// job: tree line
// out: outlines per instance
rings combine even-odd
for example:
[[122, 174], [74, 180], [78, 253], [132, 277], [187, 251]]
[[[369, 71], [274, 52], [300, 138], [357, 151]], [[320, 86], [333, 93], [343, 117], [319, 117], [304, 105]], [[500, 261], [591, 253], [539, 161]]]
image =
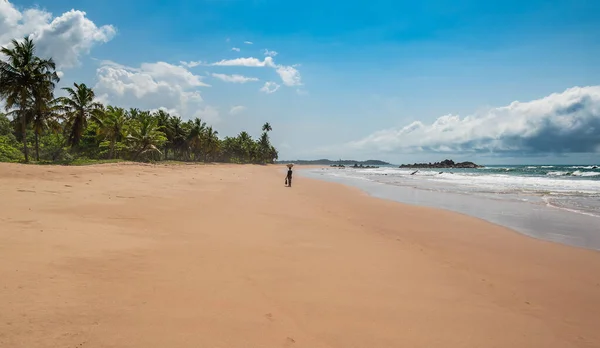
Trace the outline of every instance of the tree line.
[[273, 129], [269, 123], [263, 124], [261, 137], [254, 139], [244, 130], [236, 136], [220, 138], [217, 131], [198, 118], [185, 121], [162, 110], [148, 111], [102, 104], [96, 101], [94, 91], [83, 83], [64, 88], [66, 96], [54, 97], [55, 88], [60, 79], [54, 61], [36, 56], [34, 42], [28, 38], [21, 40], [12, 40], [11, 47], [2, 47], [0, 51], [0, 98], [5, 104], [5, 113], [0, 113], [0, 161], [29, 162], [33, 159], [38, 162], [69, 163], [79, 159], [88, 160], [114, 160], [153, 161], [168, 160], [239, 163], [273, 163], [278, 157], [278, 152], [270, 142], [269, 133]]

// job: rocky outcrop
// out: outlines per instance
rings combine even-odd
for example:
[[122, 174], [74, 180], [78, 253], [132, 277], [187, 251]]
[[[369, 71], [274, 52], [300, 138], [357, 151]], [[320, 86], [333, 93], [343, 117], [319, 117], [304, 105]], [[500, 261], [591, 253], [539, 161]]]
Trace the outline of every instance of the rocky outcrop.
[[456, 163], [452, 160], [447, 159], [441, 162], [429, 163], [424, 163], [404, 164], [399, 166], [399, 168], [482, 168], [483, 166], [478, 165], [472, 162], [462, 162]]
[[[361, 164], [354, 163], [356, 164], [347, 167], [355, 168], [359, 168], [363, 169], [368, 168], [380, 168], [376, 166], [365, 165]], [[345, 168], [346, 166], [342, 164], [336, 165], [338, 164], [332, 164], [331, 167]]]

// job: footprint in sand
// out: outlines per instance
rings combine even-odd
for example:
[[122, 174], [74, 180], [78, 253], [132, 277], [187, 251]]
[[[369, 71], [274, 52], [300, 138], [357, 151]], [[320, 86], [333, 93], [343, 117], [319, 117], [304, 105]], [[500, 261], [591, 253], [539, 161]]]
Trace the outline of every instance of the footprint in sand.
[[266, 315], [265, 313], [265, 317], [270, 321], [273, 321], [273, 315], [271, 313], [267, 313]]

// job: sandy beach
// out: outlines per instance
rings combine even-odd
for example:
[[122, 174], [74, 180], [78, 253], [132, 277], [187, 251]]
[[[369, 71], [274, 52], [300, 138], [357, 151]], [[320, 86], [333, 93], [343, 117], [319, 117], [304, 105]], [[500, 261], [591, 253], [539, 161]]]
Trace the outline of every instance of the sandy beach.
[[371, 198], [357, 189], [295, 176], [293, 188], [284, 187], [283, 168], [277, 166], [113, 164], [73, 167], [0, 164], [0, 348], [51, 347], [269, 347], [447, 347], [600, 347], [600, 253], [529, 238], [507, 229], [463, 215]]

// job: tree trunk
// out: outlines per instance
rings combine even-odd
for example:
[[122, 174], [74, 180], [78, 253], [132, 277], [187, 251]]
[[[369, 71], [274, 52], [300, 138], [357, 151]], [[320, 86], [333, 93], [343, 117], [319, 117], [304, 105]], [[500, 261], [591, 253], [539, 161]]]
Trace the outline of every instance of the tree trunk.
[[36, 157], [36, 161], [40, 162], [39, 161], [39, 136], [37, 132], [35, 132], [35, 141]]
[[136, 161], [139, 155], [145, 150], [147, 146], [145, 146], [147, 145], [143, 146], [140, 150], [136, 152], [133, 158], [133, 161]]
[[24, 108], [26, 104], [26, 97], [25, 95], [21, 95], [21, 101], [20, 105], [21, 109], [21, 120], [22, 140], [24, 148], [23, 150], [25, 158], [25, 162], [28, 163], [29, 161], [29, 157], [27, 143], [27, 123], [25, 110]]
[[109, 159], [114, 159], [115, 156], [114, 155], [115, 139], [113, 138], [111, 138], [109, 152]]

